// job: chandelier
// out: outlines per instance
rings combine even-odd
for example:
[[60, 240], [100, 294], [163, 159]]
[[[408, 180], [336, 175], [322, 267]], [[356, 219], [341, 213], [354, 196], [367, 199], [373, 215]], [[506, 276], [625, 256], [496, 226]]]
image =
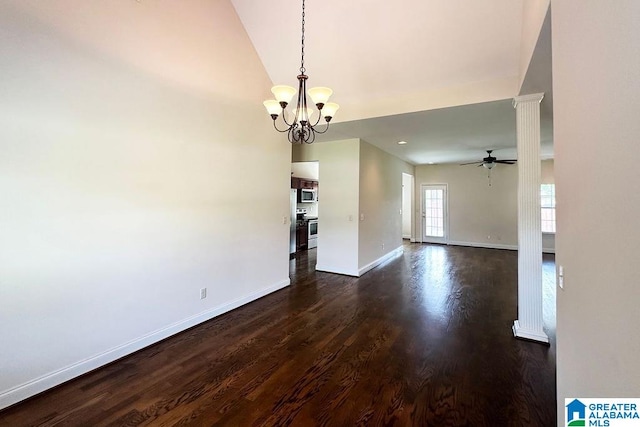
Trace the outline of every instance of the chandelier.
[[[297, 77], [298, 81], [298, 94], [296, 107], [294, 113], [290, 113], [285, 109], [297, 91], [294, 87], [283, 85], [274, 86], [271, 90], [276, 99], [264, 101], [264, 105], [273, 120], [274, 128], [279, 132], [287, 132], [289, 142], [294, 143], [300, 143], [304, 142], [310, 144], [314, 142], [316, 135], [325, 133], [329, 127], [329, 123], [338, 109], [340, 105], [327, 102], [333, 91], [326, 87], [317, 87], [309, 89], [308, 94], [319, 112], [314, 124], [312, 117], [315, 111], [312, 107], [308, 107], [306, 93], [306, 82], [308, 78], [304, 64], [305, 34], [305, 0], [302, 0], [302, 28], [301, 51], [301, 62], [300, 73]], [[285, 126], [283, 130], [278, 128], [276, 121], [280, 113]], [[325, 122], [319, 130], [319, 123], [322, 116]]]

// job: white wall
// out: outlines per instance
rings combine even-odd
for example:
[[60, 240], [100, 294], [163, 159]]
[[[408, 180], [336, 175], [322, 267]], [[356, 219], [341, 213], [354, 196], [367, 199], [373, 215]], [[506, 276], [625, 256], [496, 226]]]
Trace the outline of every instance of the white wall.
[[317, 269], [323, 271], [358, 276], [358, 228], [359, 194], [360, 139], [350, 139], [338, 141], [299, 145], [294, 146], [292, 158], [293, 162], [306, 161], [319, 161], [319, 176], [321, 177], [318, 215], [319, 219], [318, 228]]
[[360, 214], [359, 239], [359, 269], [361, 273], [375, 265], [386, 255], [402, 246], [402, 173], [414, 173], [413, 166], [395, 157], [368, 143], [361, 141], [360, 148], [360, 199], [359, 210]]
[[527, 0], [523, 2], [523, 19], [521, 45], [520, 68], [520, 81], [518, 87], [521, 87], [524, 80], [540, 34], [541, 29], [544, 23], [545, 17], [550, 5], [550, 0]]
[[[188, 5], [168, 2], [108, 2], [14, 0], [0, 3], [0, 190], [0, 408], [38, 392], [250, 300], [288, 284], [288, 225], [281, 222], [289, 211], [290, 144], [271, 128], [261, 103], [271, 85], [229, 1], [192, 0]], [[199, 289], [208, 287], [208, 298], [199, 300]], [[255, 215], [255, 204], [261, 205], [261, 215]]]
[[295, 162], [291, 164], [291, 171], [293, 177], [303, 178], [311, 180], [319, 180], [319, 166], [318, 162]]
[[638, 162], [640, 154], [638, 113], [640, 109], [640, 57], [638, 53], [640, 3], [635, 0], [620, 0], [613, 3], [593, 0], [554, 0], [552, 4], [554, 97], [555, 172], [558, 204], [558, 221], [556, 263], [565, 267], [564, 290], [557, 291], [557, 351], [558, 425], [564, 425], [564, 397], [638, 397], [640, 377], [638, 326], [640, 322], [640, 270], [637, 262], [640, 245], [640, 193], [637, 188], [640, 177]]
[[[518, 244], [517, 227], [517, 166], [497, 165], [491, 172], [491, 187], [487, 176], [488, 170], [483, 167], [446, 164], [442, 165], [423, 165], [415, 167], [417, 209], [419, 213], [421, 203], [420, 186], [424, 184], [448, 184], [449, 228], [449, 243], [464, 245], [516, 249]], [[421, 218], [418, 214], [416, 224], [416, 232], [418, 239], [423, 235]]]

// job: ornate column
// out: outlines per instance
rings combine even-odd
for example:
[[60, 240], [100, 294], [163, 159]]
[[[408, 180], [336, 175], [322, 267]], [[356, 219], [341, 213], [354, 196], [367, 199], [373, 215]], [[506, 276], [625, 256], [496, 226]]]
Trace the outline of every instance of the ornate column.
[[540, 103], [544, 95], [540, 93], [515, 97], [513, 104], [516, 110], [518, 167], [518, 319], [514, 321], [513, 331], [514, 337], [548, 343], [549, 339], [543, 330], [542, 279], [542, 245], [540, 191], [541, 170], [540, 161]]

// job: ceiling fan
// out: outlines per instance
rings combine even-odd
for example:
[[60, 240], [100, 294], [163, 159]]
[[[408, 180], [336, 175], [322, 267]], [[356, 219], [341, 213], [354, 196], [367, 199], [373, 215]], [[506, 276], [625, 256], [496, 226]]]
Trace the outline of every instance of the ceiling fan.
[[478, 167], [483, 166], [488, 169], [491, 170], [495, 165], [499, 163], [504, 164], [515, 164], [516, 160], [517, 159], [499, 160], [495, 157], [491, 156], [492, 150], [486, 150], [488, 155], [488, 156], [484, 158], [480, 161], [466, 163], [460, 164], [463, 165], [478, 164]]

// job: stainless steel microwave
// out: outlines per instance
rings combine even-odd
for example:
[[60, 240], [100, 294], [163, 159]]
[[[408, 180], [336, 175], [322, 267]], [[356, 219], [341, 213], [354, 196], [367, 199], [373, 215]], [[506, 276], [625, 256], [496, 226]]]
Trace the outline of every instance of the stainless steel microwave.
[[300, 189], [300, 202], [303, 203], [308, 203], [317, 202], [317, 191], [314, 189]]

